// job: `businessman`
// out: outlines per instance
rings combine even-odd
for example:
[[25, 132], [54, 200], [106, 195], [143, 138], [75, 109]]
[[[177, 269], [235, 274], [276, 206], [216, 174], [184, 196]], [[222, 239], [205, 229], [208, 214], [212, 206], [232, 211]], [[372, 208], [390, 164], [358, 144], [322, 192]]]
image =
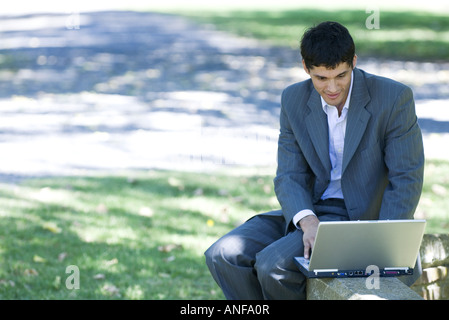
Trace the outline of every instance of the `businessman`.
[[[356, 68], [357, 60], [353, 39], [345, 27], [335, 22], [324, 22], [305, 31], [301, 41], [302, 64], [310, 79], [291, 85], [284, 90], [281, 97], [280, 130], [278, 145], [278, 165], [274, 181], [275, 192], [282, 209], [257, 215], [222, 237], [205, 252], [206, 262], [213, 277], [228, 299], [305, 299], [306, 279], [293, 263], [293, 256], [303, 256], [308, 257], [313, 246], [319, 221], [394, 219], [412, 219], [422, 191], [424, 160], [422, 136], [417, 122], [412, 91], [406, 86], [393, 80], [373, 75]], [[418, 272], [404, 280], [410, 286], [420, 273], [419, 265]]]

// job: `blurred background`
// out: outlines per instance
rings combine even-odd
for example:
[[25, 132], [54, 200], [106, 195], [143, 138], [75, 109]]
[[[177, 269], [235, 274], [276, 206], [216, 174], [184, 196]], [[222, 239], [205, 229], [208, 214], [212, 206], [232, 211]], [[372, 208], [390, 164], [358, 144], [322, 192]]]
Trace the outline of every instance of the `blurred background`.
[[[2, 9], [0, 23], [0, 105], [3, 115], [0, 121], [1, 148], [6, 156], [1, 158], [0, 175], [79, 174], [86, 170], [130, 168], [166, 168], [202, 170], [224, 165], [275, 166], [275, 156], [280, 92], [288, 84], [303, 80], [307, 75], [301, 70], [298, 48], [300, 36], [307, 27], [323, 20], [338, 20], [348, 26], [357, 44], [360, 68], [405, 82], [414, 89], [420, 123], [426, 135], [427, 156], [446, 158], [446, 150], [440, 147], [448, 131], [449, 115], [445, 107], [449, 94], [449, 48], [448, 5], [440, 1], [429, 1], [425, 7], [405, 1], [377, 1], [373, 8], [370, 1], [344, 2], [322, 1], [313, 6], [305, 1], [219, 1], [161, 1], [81, 1], [66, 4], [55, 1], [17, 1]], [[155, 14], [155, 10], [171, 14]]]
[[[251, 215], [279, 207], [271, 185], [275, 173], [280, 94], [286, 86], [308, 78], [300, 64], [299, 41], [305, 29], [324, 20], [336, 20], [347, 26], [356, 41], [359, 68], [400, 81], [412, 87], [415, 96], [416, 110], [423, 133], [427, 163], [424, 192], [415, 217], [428, 219], [427, 233], [448, 233], [449, 154], [449, 3], [441, 1], [412, 2], [408, 1], [321, 1], [207, 1], [193, 0], [129, 1], [14, 1], [0, 8], [0, 264], [6, 266], [0, 273], [0, 298], [115, 298], [144, 299], [223, 298], [204, 266], [201, 253], [218, 237]], [[79, 265], [89, 283], [86, 290], [68, 292], [64, 287], [64, 267], [70, 264]], [[182, 272], [172, 264], [175, 260], [184, 266]]]

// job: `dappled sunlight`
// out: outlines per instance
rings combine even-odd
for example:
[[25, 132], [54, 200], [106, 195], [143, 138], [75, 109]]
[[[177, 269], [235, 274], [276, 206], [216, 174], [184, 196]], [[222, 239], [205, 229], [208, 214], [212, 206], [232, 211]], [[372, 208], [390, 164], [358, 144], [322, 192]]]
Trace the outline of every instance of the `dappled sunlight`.
[[423, 248], [422, 259], [423, 267], [433, 267], [435, 262], [439, 262], [447, 260], [449, 253], [447, 250], [448, 248], [445, 247], [445, 242], [440, 239], [438, 235], [434, 236], [432, 234], [427, 242], [423, 244]]
[[[281, 93], [286, 86], [309, 78], [301, 66], [297, 47], [276, 47], [265, 42], [216, 30], [212, 25], [201, 25], [178, 16], [145, 12], [121, 11], [60, 11], [62, 4], [55, 4], [53, 14], [48, 1], [44, 1], [50, 11], [12, 16], [3, 15], [0, 21], [0, 146], [2, 153], [0, 160], [0, 263], [5, 266], [0, 272], [0, 298], [106, 298], [117, 299], [210, 298], [223, 297], [211, 279], [203, 260], [203, 253], [217, 238], [255, 214], [279, 207], [271, 181], [275, 173]], [[449, 134], [449, 115], [447, 111], [449, 68], [447, 63], [429, 63], [381, 60], [359, 56], [359, 67], [406, 83], [414, 89], [418, 117], [423, 131], [427, 158], [447, 158], [446, 142]], [[445, 200], [449, 187], [446, 180], [429, 181], [417, 212], [418, 216], [428, 218], [435, 212], [433, 207]], [[64, 286], [64, 270], [67, 265], [78, 265], [82, 272], [82, 290], [70, 294]], [[399, 38], [402, 34], [382, 30], [371, 37]], [[429, 166], [429, 173], [440, 178], [448, 175], [437, 170], [436, 163]], [[434, 38], [432, 31], [413, 32], [419, 39]], [[438, 222], [447, 220], [446, 212], [438, 211]], [[430, 227], [445, 229], [447, 222]], [[436, 248], [440, 254], [447, 254], [444, 248]], [[239, 239], [231, 239], [234, 245], [240, 246]], [[287, 32], [279, 25], [278, 33]]]
[[[0, 172], [5, 176], [80, 175], [106, 170], [142, 169], [157, 168], [196, 171], [238, 167], [275, 167], [281, 91], [288, 85], [308, 78], [300, 66], [297, 49], [274, 47], [262, 42], [217, 31], [209, 26], [200, 26], [180, 17], [129, 11], [125, 12], [85, 12], [58, 14], [36, 14], [8, 17], [0, 21], [2, 40], [0, 47], [0, 108], [3, 112], [0, 121], [0, 146], [7, 156], [0, 160]], [[442, 64], [382, 61], [359, 57], [359, 67], [405, 82], [413, 87], [417, 101], [417, 110], [425, 137], [427, 155], [440, 157], [445, 155], [433, 138], [432, 133], [449, 134], [447, 123], [433, 118], [435, 114], [442, 115], [443, 102], [447, 97], [447, 67]], [[74, 17], [80, 28], [67, 25]]]
[[348, 298], [348, 300], [386, 300], [388, 299], [384, 298], [378, 296], [374, 294], [363, 294], [355, 293], [355, 294]]
[[[18, 185], [0, 184], [1, 202], [0, 208], [2, 243], [0, 250], [0, 261], [7, 267], [0, 271], [0, 294], [2, 298], [41, 298], [48, 299], [53, 297], [90, 299], [109, 298], [154, 299], [180, 297], [206, 297], [217, 297], [218, 291], [212, 294], [213, 286], [201, 258], [206, 247], [217, 235], [229, 227], [227, 223], [216, 221], [211, 224], [211, 218], [197, 211], [188, 209], [175, 201], [186, 191], [191, 197], [200, 196], [199, 188], [208, 192], [219, 187], [214, 184], [218, 176], [211, 180], [212, 185], [207, 187], [201, 182], [203, 178], [193, 173], [189, 175], [163, 171], [139, 172], [134, 171], [122, 176], [68, 177], [31, 179]], [[63, 272], [69, 264], [79, 267], [81, 274], [81, 290], [72, 293], [64, 286], [67, 275]], [[192, 278], [201, 286], [191, 287]], [[171, 200], [173, 206], [168, 206], [166, 200]], [[176, 266], [183, 265], [181, 272]]]
[[199, 28], [182, 18], [170, 17], [171, 24], [164, 23], [168, 17], [149, 13], [125, 12], [79, 13], [80, 28], [68, 28], [66, 24], [69, 14], [40, 14], [6, 18], [0, 22], [0, 31], [4, 35], [0, 50], [0, 107], [4, 112], [0, 125], [0, 146], [8, 156], [2, 159], [1, 171], [19, 176], [55, 174], [84, 174], [92, 170], [111, 170], [131, 168], [172, 168], [194, 170], [231, 165], [274, 165], [280, 90], [296, 75], [292, 67], [276, 64], [276, 58], [260, 55], [257, 42]]
[[105, 243], [110, 245], [113, 244], [119, 244], [125, 242], [138, 240], [140, 237], [131, 227], [125, 228], [123, 227], [124, 221], [116, 221], [112, 218], [103, 228], [99, 228], [99, 226], [85, 226], [82, 228], [74, 228], [74, 232], [79, 236], [82, 241], [89, 243], [94, 242]]
[[426, 112], [429, 106], [435, 112], [435, 108], [442, 113], [443, 118], [447, 117], [448, 111], [442, 108], [442, 104], [447, 104], [447, 98], [449, 95], [449, 88], [446, 84], [449, 82], [449, 62], [431, 62], [395, 61], [394, 62], [380, 61], [380, 62], [375, 59], [364, 59], [363, 56], [360, 62], [362, 68], [369, 72], [388, 77], [412, 87], [413, 88], [418, 110]]
[[73, 196], [70, 191], [66, 190], [55, 190], [49, 187], [45, 187], [37, 190], [31, 190], [27, 192], [23, 189], [21, 189], [20, 195], [25, 198], [32, 200], [36, 200], [42, 203], [52, 203], [56, 204], [64, 202], [69, 200]]

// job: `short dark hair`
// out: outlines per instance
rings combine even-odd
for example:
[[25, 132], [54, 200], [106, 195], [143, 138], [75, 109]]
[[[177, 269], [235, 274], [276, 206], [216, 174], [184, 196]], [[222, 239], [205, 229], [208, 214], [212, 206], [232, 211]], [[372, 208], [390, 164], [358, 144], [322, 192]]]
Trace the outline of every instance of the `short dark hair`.
[[337, 22], [327, 21], [308, 29], [304, 34], [301, 40], [301, 47], [300, 45], [301, 54], [307, 68], [310, 69], [313, 67], [325, 66], [327, 68], [332, 69], [336, 68], [339, 64], [345, 62], [349, 64], [349, 66], [353, 67], [353, 59], [355, 55], [355, 44], [347, 28]]

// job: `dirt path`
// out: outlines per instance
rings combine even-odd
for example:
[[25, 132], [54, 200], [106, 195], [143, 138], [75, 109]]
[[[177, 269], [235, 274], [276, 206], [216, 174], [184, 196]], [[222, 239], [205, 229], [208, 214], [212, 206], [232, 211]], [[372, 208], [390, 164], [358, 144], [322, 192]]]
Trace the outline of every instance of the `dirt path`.
[[[228, 167], [274, 167], [276, 163], [276, 147], [278, 131], [279, 100], [282, 89], [288, 85], [307, 78], [298, 63], [298, 52], [287, 48], [273, 48], [249, 39], [238, 38], [206, 27], [200, 27], [181, 18], [162, 14], [112, 11], [85, 13], [73, 16], [65, 14], [36, 14], [0, 18], [0, 140], [0, 181], [9, 182], [28, 176], [86, 174], [107, 170], [149, 169], [156, 168], [200, 171]], [[359, 68], [398, 79], [412, 86], [415, 92], [417, 111], [424, 134], [428, 157], [449, 158], [447, 144], [449, 133], [449, 64], [416, 63], [372, 60], [359, 57]]]

